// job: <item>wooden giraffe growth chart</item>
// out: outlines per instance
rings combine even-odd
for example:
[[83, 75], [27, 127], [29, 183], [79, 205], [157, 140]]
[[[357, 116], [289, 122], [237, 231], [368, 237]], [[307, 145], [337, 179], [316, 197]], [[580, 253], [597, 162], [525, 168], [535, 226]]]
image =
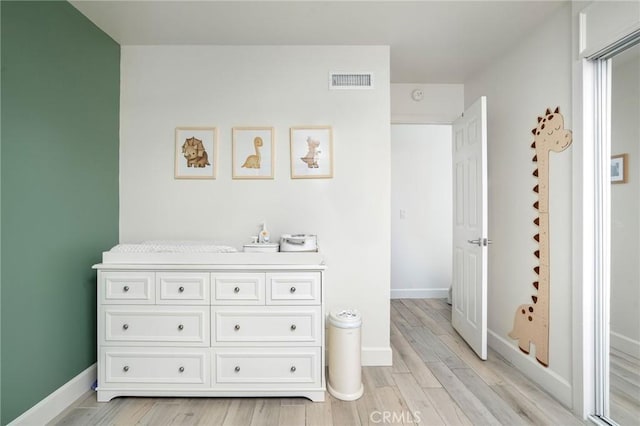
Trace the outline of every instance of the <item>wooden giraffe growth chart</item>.
[[538, 179], [538, 183], [532, 190], [538, 194], [538, 200], [532, 206], [538, 210], [538, 216], [533, 223], [539, 228], [533, 239], [539, 244], [539, 249], [533, 253], [539, 260], [539, 266], [534, 267], [534, 271], [538, 276], [538, 281], [533, 282], [533, 287], [537, 290], [537, 294], [532, 295], [533, 304], [524, 304], [519, 306], [515, 314], [513, 330], [509, 333], [509, 337], [518, 340], [518, 346], [524, 353], [529, 354], [531, 342], [536, 346], [536, 360], [547, 368], [549, 364], [548, 348], [549, 344], [549, 288], [550, 283], [549, 230], [549, 152], [561, 152], [568, 148], [572, 142], [572, 131], [564, 129], [564, 119], [557, 107], [553, 113], [548, 108], [544, 117], [538, 117], [538, 126], [532, 130], [534, 141], [531, 146], [536, 151], [532, 161], [537, 163], [538, 168], [532, 173]]

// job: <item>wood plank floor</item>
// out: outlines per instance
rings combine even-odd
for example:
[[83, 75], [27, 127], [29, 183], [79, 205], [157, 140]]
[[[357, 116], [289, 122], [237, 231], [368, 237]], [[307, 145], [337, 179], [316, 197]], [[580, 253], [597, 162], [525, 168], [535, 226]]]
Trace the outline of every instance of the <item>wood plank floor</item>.
[[579, 425], [584, 423], [524, 376], [495, 352], [490, 351], [488, 361], [480, 361], [450, 325], [451, 310], [444, 300], [436, 299], [420, 300], [408, 299], [391, 301], [391, 337], [394, 365], [390, 367], [363, 367], [364, 396], [357, 401], [343, 402], [328, 395], [324, 403], [314, 403], [303, 398], [117, 398], [108, 403], [97, 403], [94, 392], [89, 392], [69, 407], [49, 424], [56, 425], [215, 425], [234, 426], [257, 425], [306, 425], [313, 426], [390, 425]]
[[610, 416], [613, 420], [622, 425], [640, 425], [640, 360], [623, 352], [611, 348], [610, 355]]

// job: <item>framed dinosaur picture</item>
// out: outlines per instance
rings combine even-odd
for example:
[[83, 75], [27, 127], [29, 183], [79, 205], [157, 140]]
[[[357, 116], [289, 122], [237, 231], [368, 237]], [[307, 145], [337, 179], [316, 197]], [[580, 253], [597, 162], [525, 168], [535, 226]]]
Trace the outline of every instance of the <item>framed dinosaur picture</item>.
[[179, 127], [175, 129], [175, 160], [174, 177], [177, 179], [215, 179], [217, 172], [217, 129], [214, 127]]
[[233, 179], [274, 179], [274, 174], [275, 155], [274, 150], [274, 129], [271, 127], [234, 127], [232, 130], [232, 175]]
[[290, 128], [290, 145], [291, 179], [316, 178], [333, 178], [333, 145], [332, 128], [329, 126], [302, 126]]

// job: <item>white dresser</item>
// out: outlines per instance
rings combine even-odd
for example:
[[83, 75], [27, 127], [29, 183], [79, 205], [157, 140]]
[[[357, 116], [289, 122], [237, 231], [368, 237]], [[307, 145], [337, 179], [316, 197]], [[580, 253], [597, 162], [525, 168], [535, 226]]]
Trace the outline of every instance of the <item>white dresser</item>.
[[146, 263], [144, 258], [125, 264], [126, 257], [94, 266], [98, 271], [98, 401], [107, 401], [117, 396], [302, 396], [318, 402], [325, 399], [324, 305], [323, 298], [324, 267], [320, 257], [234, 253], [209, 258], [200, 254], [199, 263], [170, 263], [166, 255], [160, 263]]

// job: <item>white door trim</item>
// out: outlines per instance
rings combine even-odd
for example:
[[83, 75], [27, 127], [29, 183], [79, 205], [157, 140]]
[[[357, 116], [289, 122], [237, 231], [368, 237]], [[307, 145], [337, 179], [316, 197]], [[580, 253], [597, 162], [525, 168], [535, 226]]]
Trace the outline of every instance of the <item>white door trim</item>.
[[[593, 59], [602, 56], [606, 51], [632, 35], [640, 33], [640, 4], [636, 2], [621, 3], [593, 2], [588, 4], [573, 2], [573, 45], [577, 55], [573, 70], [573, 123], [575, 139], [582, 142], [574, 145], [573, 168], [573, 280], [572, 288], [573, 308], [573, 411], [583, 418], [591, 417], [594, 422], [600, 421], [591, 415], [605, 408], [605, 402], [595, 399], [598, 392], [597, 375], [593, 369], [597, 362], [595, 349], [604, 345], [596, 339], [596, 329], [602, 334], [603, 326], [596, 323], [597, 303], [602, 300], [602, 292], [608, 289], [608, 262], [609, 250], [601, 250], [602, 242], [608, 239], [608, 204], [604, 207], [603, 198], [608, 199], [608, 187], [604, 182], [609, 166], [608, 154], [609, 146], [598, 139], [603, 129], [598, 127], [599, 108], [602, 103], [598, 99], [597, 84], [599, 63]], [[606, 311], [599, 316], [601, 322], [608, 315]], [[605, 331], [604, 341], [608, 342], [608, 333]]]

